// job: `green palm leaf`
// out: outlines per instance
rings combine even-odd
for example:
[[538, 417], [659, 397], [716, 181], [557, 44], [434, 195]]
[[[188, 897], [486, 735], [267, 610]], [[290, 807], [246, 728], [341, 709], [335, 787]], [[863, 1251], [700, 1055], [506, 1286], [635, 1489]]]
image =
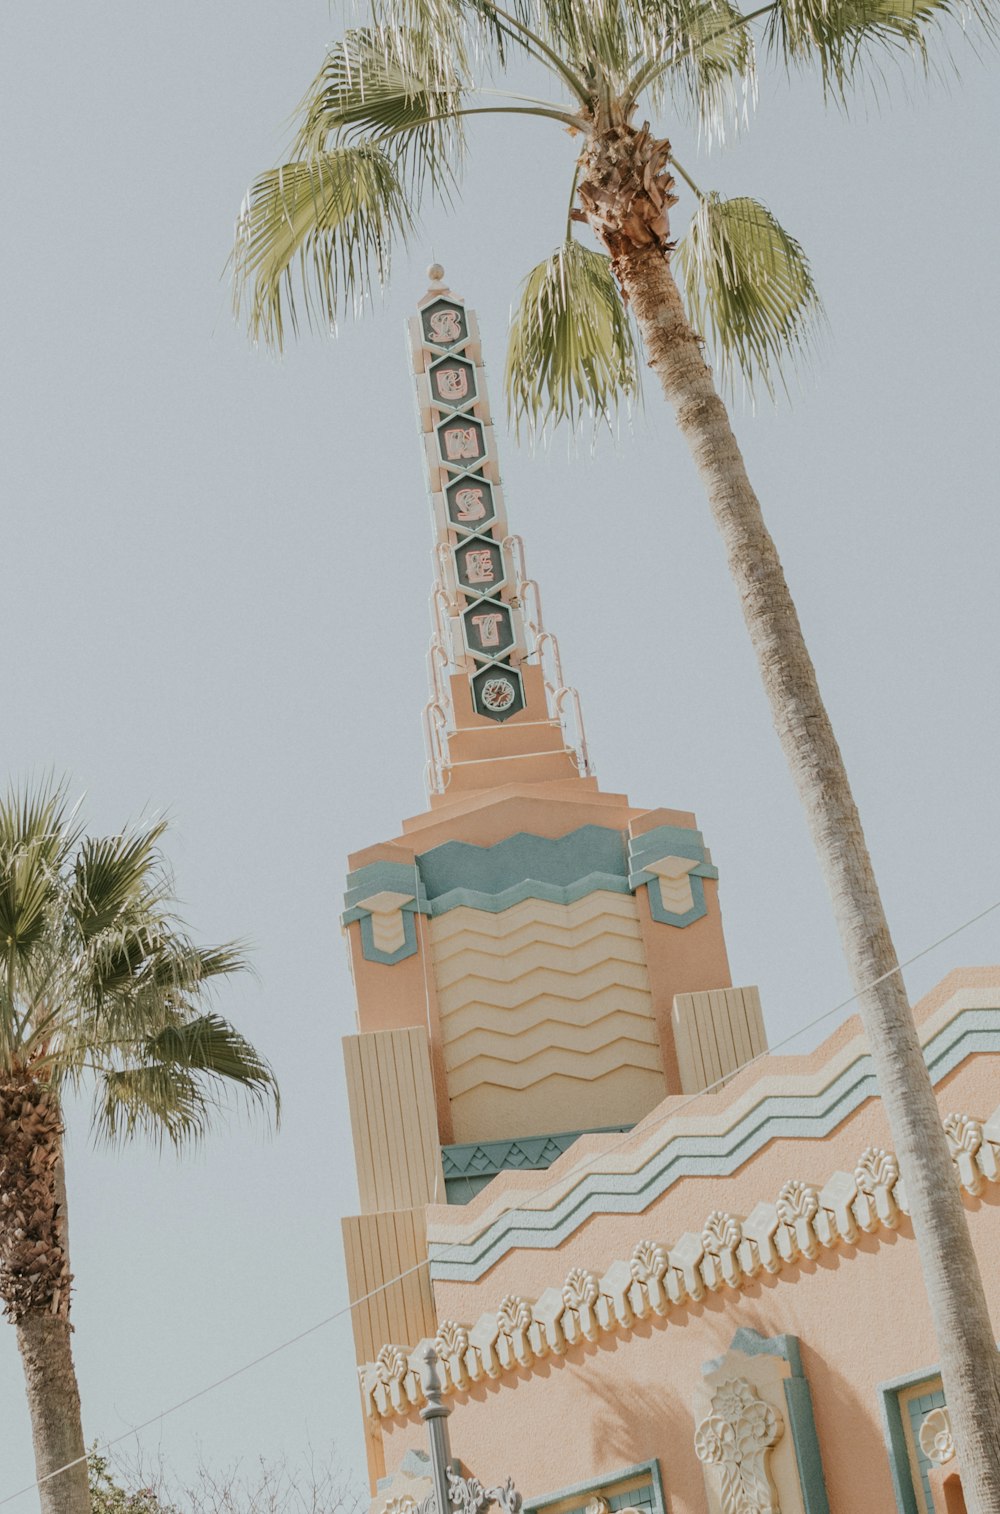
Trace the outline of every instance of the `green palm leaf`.
[[782, 365], [808, 351], [822, 319], [822, 305], [804, 251], [760, 202], [744, 196], [725, 201], [715, 193], [705, 196], [677, 253], [692, 322], [705, 336], [719, 364], [723, 381], [731, 386], [738, 370], [751, 391], [761, 383], [772, 396], [777, 382], [783, 383]]
[[639, 394], [639, 373], [635, 335], [607, 257], [569, 239], [526, 277], [511, 323], [505, 373], [508, 412], [519, 431], [523, 425], [533, 435], [565, 420], [576, 427], [587, 417], [609, 424], [623, 398]]
[[166, 828], [165, 820], [139, 832], [112, 837], [83, 839], [76, 859], [74, 885], [69, 897], [69, 906], [85, 939], [91, 939], [107, 929], [131, 904], [136, 903], [153, 885], [160, 868], [157, 846]]
[[951, 19], [963, 27], [974, 21], [988, 34], [996, 33], [996, 17], [985, 0], [779, 0], [768, 24], [768, 45], [789, 64], [819, 61], [825, 87], [843, 98], [849, 88], [867, 82], [883, 57], [912, 58], [924, 67], [928, 62], [928, 41], [935, 30]]
[[333, 329], [340, 316], [361, 306], [387, 281], [395, 243], [405, 240], [413, 226], [413, 216], [394, 164], [378, 146], [367, 144], [343, 145], [265, 173], [252, 186], [240, 216], [233, 255], [234, 303], [237, 313], [245, 309], [251, 336], [281, 348], [286, 317], [297, 330], [299, 298], [308, 321]]
[[[722, 135], [727, 120], [738, 120], [755, 94], [756, 78], [754, 44], [749, 28], [742, 24], [742, 12], [728, 0], [672, 0], [670, 27], [660, 48], [666, 55], [667, 66], [656, 83], [671, 86], [675, 94], [679, 83], [709, 138]], [[663, 89], [654, 87], [654, 99], [660, 98]]]
[[330, 49], [323, 67], [303, 102], [304, 119], [296, 144], [296, 156], [306, 158], [325, 149], [329, 142], [352, 142], [364, 137], [378, 144], [396, 163], [412, 192], [419, 196], [427, 180], [435, 191], [446, 192], [451, 186], [464, 149], [461, 121], [454, 113], [461, 107], [462, 94], [455, 68], [441, 61], [423, 35], [401, 27], [353, 30]]

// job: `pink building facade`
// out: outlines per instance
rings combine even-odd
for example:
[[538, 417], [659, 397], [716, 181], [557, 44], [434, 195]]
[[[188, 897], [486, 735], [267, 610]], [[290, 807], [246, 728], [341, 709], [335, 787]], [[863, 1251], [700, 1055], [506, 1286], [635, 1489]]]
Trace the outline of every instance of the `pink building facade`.
[[[602, 792], [589, 766], [580, 710], [506, 514], [475, 319], [462, 300], [435, 284], [410, 327], [435, 535], [431, 696], [426, 713], [430, 806], [390, 840], [352, 855], [343, 918], [358, 1001], [358, 1032], [344, 1043], [361, 1212], [343, 1222], [374, 1514], [410, 1514], [428, 1493], [423, 1352], [431, 1341], [440, 1360], [455, 1456], [487, 1485], [512, 1477], [529, 1508], [543, 1514], [822, 1514], [873, 1509], [915, 1514], [964, 1508], [907, 1204], [858, 1020], [851, 1018], [808, 1057], [769, 1055], [758, 991], [731, 982], [712, 856], [693, 815]], [[915, 1010], [993, 1307], [1000, 1313], [1000, 968], [954, 973]]]

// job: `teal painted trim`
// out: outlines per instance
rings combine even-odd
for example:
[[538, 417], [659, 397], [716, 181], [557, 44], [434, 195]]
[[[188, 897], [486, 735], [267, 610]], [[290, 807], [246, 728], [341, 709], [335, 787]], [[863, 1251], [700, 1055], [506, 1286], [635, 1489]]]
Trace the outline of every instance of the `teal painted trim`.
[[363, 899], [381, 892], [405, 893], [414, 897], [416, 901], [415, 907], [424, 913], [428, 913], [426, 895], [416, 866], [389, 861], [377, 861], [349, 874], [347, 878], [347, 890], [344, 897], [345, 908], [348, 912]]
[[463, 887], [454, 889], [432, 900], [429, 911], [434, 917], [463, 906], [491, 913], [500, 913], [529, 898], [539, 899], [567, 906], [597, 891], [604, 891], [625, 894], [631, 893], [627, 879], [612, 874], [591, 873], [571, 884], [562, 886], [531, 879], [526, 880], [497, 894], [489, 894]]
[[692, 908], [681, 914], [667, 910], [663, 904], [660, 879], [653, 875], [647, 886], [647, 893], [651, 917], [656, 921], [680, 928], [688, 926], [707, 914], [707, 905], [701, 876], [689, 873], [693, 903]]
[[940, 1368], [928, 1367], [878, 1385], [877, 1390], [879, 1397], [884, 1436], [886, 1441], [895, 1498], [899, 1514], [919, 1514], [919, 1508], [914, 1490], [899, 1395], [906, 1389], [939, 1376]]
[[626, 844], [623, 831], [589, 824], [555, 840], [520, 832], [488, 848], [457, 841], [447, 842], [420, 855], [417, 860], [427, 899], [434, 901], [461, 888], [494, 898], [529, 881], [566, 887], [595, 874], [616, 876], [627, 882]]
[[[524, 1509], [530, 1514], [538, 1514], [558, 1503], [577, 1498], [581, 1500], [581, 1506], [595, 1494], [606, 1496], [606, 1490], [624, 1482], [630, 1482], [645, 1474], [649, 1479], [649, 1498], [644, 1501], [654, 1514], [668, 1514], [658, 1459], [654, 1459], [622, 1469], [618, 1469], [603, 1476], [580, 1483], [540, 1497], [524, 1499]], [[609, 1500], [613, 1511], [615, 1507], [615, 1494]]]
[[656, 875], [646, 871], [647, 865], [671, 855], [694, 859], [699, 865], [694, 871], [697, 876], [718, 879], [718, 870], [709, 862], [701, 831], [678, 827], [662, 826], [630, 839], [628, 860], [629, 880], [633, 889], [654, 879]]
[[[355, 921], [360, 921], [363, 956], [366, 960], [385, 965], [393, 965], [415, 954], [418, 948], [415, 918], [416, 913], [430, 913], [423, 887], [415, 866], [389, 861], [378, 861], [347, 875], [348, 887], [344, 897], [345, 909], [340, 918], [344, 928]], [[410, 901], [401, 906], [404, 928], [404, 944], [392, 953], [386, 953], [374, 945], [371, 912], [359, 902], [381, 892], [389, 892], [412, 895]]]
[[[430, 1269], [433, 1280], [475, 1281], [513, 1248], [556, 1249], [593, 1214], [639, 1214], [684, 1176], [729, 1176], [773, 1138], [823, 1139], [867, 1099], [878, 1094], [874, 1071], [868, 1054], [862, 1054], [825, 1089], [814, 1095], [773, 1094], [764, 1098], [724, 1135], [678, 1135], [653, 1155], [637, 1173], [589, 1173], [549, 1211], [512, 1209], [500, 1215], [471, 1241], [430, 1244]], [[1000, 1054], [1000, 1008], [962, 1010], [924, 1049], [933, 1083], [938, 1083], [971, 1054]]]
[[442, 1147], [442, 1158], [448, 1204], [465, 1204], [502, 1171], [545, 1170], [584, 1134], [625, 1133], [632, 1125], [620, 1125], [478, 1143], [466, 1143]]
[[[799, 1339], [795, 1335], [783, 1334], [767, 1338], [753, 1328], [741, 1327], [735, 1333], [730, 1348], [746, 1356], [771, 1355], [787, 1361], [791, 1369], [791, 1376], [784, 1381], [784, 1394], [803, 1499], [805, 1514], [831, 1514], [816, 1427], [810, 1388], [803, 1369]], [[705, 1375], [718, 1371], [724, 1358], [716, 1358], [704, 1364], [702, 1370]]]
[[360, 918], [360, 925], [363, 954], [366, 960], [385, 965], [394, 965], [400, 961], [416, 954], [418, 949], [414, 912], [403, 910], [404, 944], [390, 954], [375, 946], [371, 913], [365, 913]]

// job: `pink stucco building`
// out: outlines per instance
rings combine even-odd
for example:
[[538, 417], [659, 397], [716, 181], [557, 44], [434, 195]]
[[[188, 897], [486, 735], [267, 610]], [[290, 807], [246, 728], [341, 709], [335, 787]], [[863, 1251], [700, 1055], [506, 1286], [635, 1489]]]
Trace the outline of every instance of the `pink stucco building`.
[[[757, 990], [731, 983], [712, 856], [693, 815], [602, 792], [589, 766], [579, 709], [505, 511], [474, 316], [459, 298], [435, 284], [411, 325], [412, 352], [437, 542], [428, 734], [430, 806], [392, 838], [351, 856], [344, 919], [358, 1001], [358, 1033], [344, 1042], [362, 1214], [343, 1222], [375, 1514], [404, 1514], [428, 1493], [422, 1350], [432, 1341], [442, 1364], [454, 1454], [486, 1484], [512, 1476], [528, 1507], [543, 1514], [766, 1514], [963, 1509], [907, 1203], [858, 1020], [850, 1019], [809, 1056], [769, 1055]], [[954, 973], [915, 1009], [993, 1306], [1000, 1312], [1000, 968]]]

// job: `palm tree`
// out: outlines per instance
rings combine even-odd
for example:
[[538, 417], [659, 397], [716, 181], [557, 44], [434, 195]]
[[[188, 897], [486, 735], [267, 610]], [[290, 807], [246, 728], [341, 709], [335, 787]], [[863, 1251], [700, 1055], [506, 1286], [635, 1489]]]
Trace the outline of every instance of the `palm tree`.
[[237, 944], [198, 948], [188, 939], [172, 909], [172, 881], [159, 850], [163, 822], [108, 837], [85, 837], [62, 788], [48, 784], [0, 798], [0, 1297], [16, 1330], [25, 1376], [43, 1514], [89, 1514], [90, 1504], [79, 1395], [71, 1351], [71, 1284], [63, 1162], [63, 1096], [92, 1084], [94, 1133], [113, 1144], [143, 1134], [181, 1148], [200, 1137], [232, 1091], [254, 1104], [278, 1103], [273, 1074], [254, 1049], [225, 1019], [203, 1006], [213, 980], [243, 969], [245, 960]]
[[[708, 133], [755, 95], [755, 40], [792, 66], [817, 67], [827, 94], [837, 99], [893, 53], [928, 62], [936, 32], [947, 19], [992, 24], [987, 0], [772, 0], [743, 11], [734, 0], [371, 0], [370, 25], [350, 31], [329, 53], [306, 97], [291, 160], [256, 179], [243, 206], [233, 257], [235, 303], [254, 337], [281, 346], [286, 322], [295, 330], [300, 317], [330, 328], [387, 281], [394, 247], [408, 240], [425, 197], [455, 197], [464, 150], [463, 124], [470, 115], [538, 116], [574, 134], [579, 147], [565, 236], [552, 256], [528, 274], [511, 330], [506, 377], [510, 413], [536, 432], [551, 423], [609, 417], [620, 396], [636, 390], [638, 351], [629, 316], [695, 460], [723, 540], [779, 736], [799, 791], [828, 885], [906, 1187], [926, 1282], [970, 1512], [1000, 1514], [1000, 1358], [951, 1160], [851, 790], [778, 557], [703, 350], [708, 341], [723, 377], [773, 388], [782, 358], [805, 349], [823, 314], [806, 256], [763, 204], [702, 191], [643, 112], [683, 126], [693, 114]], [[554, 79], [560, 98], [545, 101], [494, 88], [514, 67], [527, 64]], [[676, 174], [690, 194], [691, 224], [675, 255], [669, 212], [678, 199]], [[572, 236], [575, 222], [587, 223], [603, 252], [583, 246]]]

